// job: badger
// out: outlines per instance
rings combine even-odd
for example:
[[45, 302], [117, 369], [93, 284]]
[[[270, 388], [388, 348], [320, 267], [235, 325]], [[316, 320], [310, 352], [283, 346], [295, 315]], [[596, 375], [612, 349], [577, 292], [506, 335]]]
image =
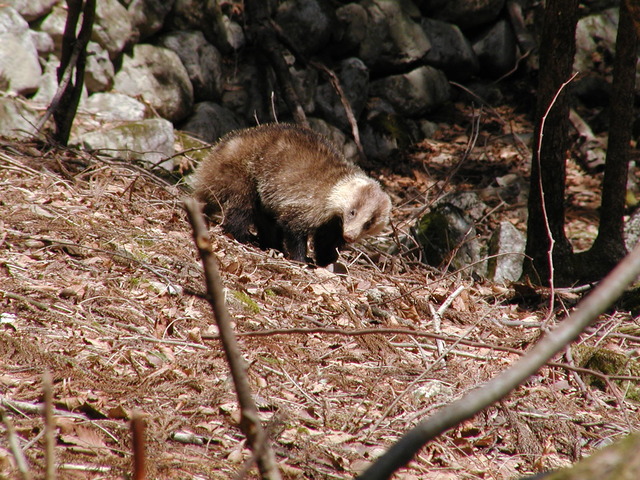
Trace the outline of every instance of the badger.
[[316, 265], [325, 266], [337, 261], [338, 250], [347, 243], [356, 242], [365, 236], [379, 234], [389, 222], [391, 201], [378, 182], [368, 176], [359, 168], [348, 160], [324, 137], [307, 128], [291, 124], [267, 124], [232, 132], [222, 138], [204, 158], [195, 173], [195, 198], [204, 205], [204, 213], [210, 217], [222, 214], [222, 228], [239, 241], [245, 243], [257, 242], [262, 249], [274, 248], [283, 252], [288, 259], [303, 262], [307, 261], [307, 243], [311, 237]]

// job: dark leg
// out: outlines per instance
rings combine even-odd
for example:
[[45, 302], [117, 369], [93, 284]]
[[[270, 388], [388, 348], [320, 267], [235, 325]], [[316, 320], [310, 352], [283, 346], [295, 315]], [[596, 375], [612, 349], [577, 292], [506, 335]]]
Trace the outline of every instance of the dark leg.
[[284, 235], [282, 227], [277, 222], [274, 216], [263, 209], [261, 205], [256, 205], [255, 225], [257, 230], [260, 248], [264, 249], [273, 248], [278, 250], [284, 252]]
[[256, 241], [255, 236], [250, 233], [250, 228], [254, 223], [254, 213], [252, 209], [227, 209], [222, 226], [225, 231], [233, 236], [237, 240], [242, 243], [252, 243]]
[[326, 266], [336, 261], [338, 257], [338, 249], [344, 245], [344, 241], [342, 237], [342, 225], [340, 219], [337, 217], [318, 228], [314, 234], [313, 241], [316, 263], [319, 266]]
[[286, 252], [285, 253], [288, 258], [295, 261], [303, 262], [307, 261], [306, 255], [307, 247], [307, 236], [295, 233], [285, 230], [284, 233], [284, 240]]

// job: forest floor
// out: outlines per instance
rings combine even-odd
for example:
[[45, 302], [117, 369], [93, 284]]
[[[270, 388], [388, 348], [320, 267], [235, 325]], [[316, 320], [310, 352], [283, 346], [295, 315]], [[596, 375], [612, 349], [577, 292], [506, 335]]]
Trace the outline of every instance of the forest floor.
[[[250, 455], [238, 426], [238, 405], [209, 305], [197, 294], [204, 292], [202, 269], [181, 203], [187, 190], [151, 175], [140, 168], [71, 150], [49, 149], [33, 144], [0, 142], [0, 406], [9, 412], [32, 474], [41, 478], [45, 467], [43, 421], [36, 407], [43, 398], [43, 372], [52, 372], [57, 436], [56, 452], [59, 478], [129, 478], [132, 470], [129, 418], [136, 410], [145, 416], [148, 478], [233, 479]], [[237, 243], [213, 226], [211, 234], [236, 331], [249, 368], [249, 380], [285, 478], [332, 479], [353, 478], [413, 425], [508, 368], [541, 336], [541, 322], [560, 322], [580, 301], [577, 293], [559, 296], [553, 313], [544, 290], [522, 300], [515, 285], [503, 285], [422, 265], [398, 242], [425, 209], [450, 191], [473, 191], [488, 205], [477, 225], [480, 240], [485, 241], [500, 221], [509, 221], [524, 232], [530, 149], [522, 140], [531, 136], [531, 126], [511, 110], [485, 112], [477, 140], [465, 126], [472, 124], [471, 111], [458, 109], [460, 127], [443, 128], [437, 139], [422, 142], [396, 162], [395, 168], [381, 167], [372, 172], [392, 195], [394, 232], [343, 252], [344, 275], [287, 261], [277, 254]], [[505, 399], [427, 445], [395, 479], [506, 479], [567, 465], [640, 427], [639, 405], [627, 397], [628, 385], [612, 381], [603, 385], [584, 375], [581, 382], [565, 356], [556, 358], [564, 367], [546, 367]], [[596, 233], [599, 178], [569, 164], [567, 230], [578, 249]], [[637, 330], [640, 322], [627, 311], [612, 308], [571, 348], [575, 361], [588, 346], [599, 346], [615, 353], [633, 354], [638, 348], [640, 337], [619, 333]], [[0, 422], [0, 478], [15, 478], [16, 464], [8, 443], [5, 426]], [[434, 313], [460, 287], [464, 288], [442, 315], [443, 351], [429, 335], [435, 332]], [[375, 334], [353, 331], [374, 328]]]

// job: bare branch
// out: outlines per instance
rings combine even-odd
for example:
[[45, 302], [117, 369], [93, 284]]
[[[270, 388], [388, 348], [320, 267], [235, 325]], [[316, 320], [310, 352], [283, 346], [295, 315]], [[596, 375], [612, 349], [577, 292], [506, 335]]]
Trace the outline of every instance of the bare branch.
[[257, 408], [252, 396], [246, 373], [247, 366], [241, 352], [233, 329], [231, 319], [225, 304], [224, 293], [219, 273], [218, 266], [213, 254], [208, 232], [199, 204], [193, 199], [189, 198], [184, 202], [188, 217], [193, 229], [193, 237], [204, 267], [205, 281], [208, 294], [208, 300], [214, 312], [215, 320], [219, 330], [222, 344], [234, 383], [241, 411], [240, 427], [247, 438], [248, 444], [254, 453], [262, 479], [280, 480], [281, 476], [277, 468], [274, 454], [269, 445], [266, 434], [260, 422]]
[[56, 480], [55, 436], [56, 425], [53, 415], [53, 382], [51, 374], [47, 369], [43, 376], [44, 401], [43, 405], [45, 440], [45, 461], [46, 465], [45, 480]]

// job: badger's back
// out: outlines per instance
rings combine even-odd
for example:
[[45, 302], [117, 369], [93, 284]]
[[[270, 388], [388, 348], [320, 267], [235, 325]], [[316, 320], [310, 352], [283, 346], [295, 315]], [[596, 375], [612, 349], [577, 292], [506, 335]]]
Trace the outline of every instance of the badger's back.
[[328, 201], [331, 192], [338, 182], [350, 176], [364, 176], [363, 172], [353, 164], [345, 159], [324, 137], [308, 129], [292, 125], [282, 124], [275, 124], [254, 129], [252, 133], [256, 134], [262, 147], [260, 155], [253, 156], [250, 166], [252, 176], [256, 181], [256, 189], [265, 208], [275, 214], [282, 223], [295, 230], [302, 231], [315, 228], [339, 213]]

